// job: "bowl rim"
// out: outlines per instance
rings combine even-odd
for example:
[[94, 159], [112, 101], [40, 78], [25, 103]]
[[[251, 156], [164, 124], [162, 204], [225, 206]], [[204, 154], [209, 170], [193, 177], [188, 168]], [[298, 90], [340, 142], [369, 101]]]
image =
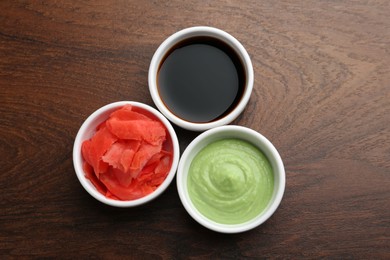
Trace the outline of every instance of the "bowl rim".
[[[243, 126], [233, 125], [227, 125], [214, 128], [204, 132], [198, 136], [187, 146], [182, 155], [178, 166], [176, 178], [178, 192], [181, 202], [186, 210], [193, 219], [203, 226], [211, 230], [222, 233], [238, 233], [250, 230], [262, 224], [271, 217], [280, 205], [285, 189], [285, 169], [281, 158], [277, 150], [269, 140], [258, 132], [252, 129]], [[273, 168], [273, 172], [278, 181], [274, 183], [274, 190], [273, 197], [265, 210], [260, 215], [249, 221], [239, 224], [221, 224], [206, 218], [197, 210], [191, 201], [186, 186], [188, 174], [185, 170], [186, 165], [189, 169], [190, 162], [200, 150], [210, 143], [225, 138], [236, 138], [248, 141], [264, 152], [271, 164], [274, 162]], [[247, 135], [258, 143], [254, 143], [245, 138]], [[268, 148], [267, 155], [265, 149], [258, 146], [263, 145]]]
[[[93, 197], [97, 200], [105, 204], [116, 207], [132, 207], [144, 204], [151, 201], [163, 193], [170, 184], [175, 176], [180, 155], [180, 149], [178, 139], [175, 131], [170, 122], [156, 109], [144, 103], [133, 101], [117, 101], [103, 106], [91, 113], [82, 124], [77, 133], [73, 146], [73, 163], [76, 174], [77, 177], [84, 189]], [[83, 141], [88, 139], [84, 138], [88, 131], [94, 132], [96, 127], [92, 130], [90, 129], [92, 124], [97, 126], [98, 117], [107, 114], [109, 114], [115, 110], [127, 104], [143, 109], [151, 113], [159, 119], [165, 126], [171, 138], [173, 147], [173, 159], [171, 168], [166, 178], [160, 186], [153, 192], [145, 196], [135, 200], [122, 201], [111, 199], [106, 197], [98, 191], [96, 189], [90, 181], [86, 179], [82, 165], [83, 161], [81, 153], [81, 146]], [[100, 122], [101, 122], [106, 119], [101, 119]]]
[[[253, 89], [254, 79], [254, 75], [253, 66], [249, 54], [241, 43], [234, 37], [228, 33], [218, 28], [206, 26], [194, 26], [177, 31], [164, 40], [156, 50], [151, 60], [148, 73], [148, 80], [149, 90], [154, 103], [159, 110], [172, 122], [182, 128], [194, 131], [202, 131], [228, 124], [238, 117], [244, 109], [249, 101]], [[187, 121], [177, 116], [166, 107], [158, 92], [157, 79], [158, 71], [160, 62], [171, 47], [181, 40], [192, 37], [194, 36], [208, 36], [215, 37], [225, 42], [234, 49], [241, 58], [246, 72], [246, 78], [247, 80], [244, 93], [239, 102], [236, 106], [230, 113], [219, 119], [211, 122], [201, 123]]]

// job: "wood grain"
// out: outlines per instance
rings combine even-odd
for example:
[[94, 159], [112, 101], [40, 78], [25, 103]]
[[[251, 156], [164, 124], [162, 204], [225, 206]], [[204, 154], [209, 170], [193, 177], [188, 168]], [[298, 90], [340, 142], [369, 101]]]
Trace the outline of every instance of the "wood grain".
[[[362, 1], [115, 1], [0, 1], [0, 170], [0, 258], [86, 258], [180, 259], [185, 258], [331, 258], [390, 259], [390, 15], [390, 1]], [[195, 25], [209, 25], [228, 31], [245, 46], [252, 59], [255, 75], [254, 92], [246, 109], [234, 123], [255, 129], [271, 140], [280, 152], [286, 167], [287, 181], [285, 196], [279, 209], [265, 224], [251, 231], [235, 235], [222, 235], [205, 229], [191, 219], [181, 205], [174, 182], [164, 194], [150, 204], [139, 208], [119, 209], [106, 206], [96, 201], [83, 190], [75, 175], [72, 163], [72, 145], [78, 129], [87, 116], [99, 107], [114, 101], [133, 100], [153, 105], [147, 86], [148, 67], [153, 53], [164, 39], [178, 30]], [[197, 134], [176, 127], [182, 152]]]

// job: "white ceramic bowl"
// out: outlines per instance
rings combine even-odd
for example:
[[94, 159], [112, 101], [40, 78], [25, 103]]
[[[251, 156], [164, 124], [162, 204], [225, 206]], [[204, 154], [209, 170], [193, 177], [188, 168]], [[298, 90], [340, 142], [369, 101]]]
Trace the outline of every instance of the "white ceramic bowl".
[[[158, 196], [165, 191], [175, 176], [180, 154], [178, 140], [175, 132], [169, 121], [159, 112], [155, 109], [145, 104], [137, 102], [127, 101], [121, 101], [119, 102], [111, 103], [97, 110], [88, 117], [82, 125], [78, 132], [74, 143], [73, 152], [73, 162], [76, 174], [81, 184], [89, 194], [99, 201], [111, 206], [120, 207], [132, 207], [147, 203]], [[171, 168], [164, 182], [152, 193], [144, 197], [134, 200], [124, 201], [114, 200], [106, 197], [98, 191], [94, 186], [85, 176], [83, 168], [83, 158], [81, 152], [81, 146], [84, 141], [90, 139], [95, 132], [97, 126], [102, 122], [107, 119], [110, 114], [126, 104], [129, 104], [147, 111], [157, 117], [164, 125], [168, 131], [172, 141], [173, 149], [173, 159]]]
[[[185, 129], [196, 131], [202, 131], [231, 123], [244, 109], [248, 102], [252, 92], [254, 79], [253, 66], [250, 58], [246, 50], [238, 40], [226, 32], [216, 28], [203, 26], [197, 26], [184, 29], [175, 33], [169, 37], [159, 46], [151, 60], [148, 77], [149, 89], [153, 100], [158, 109], [173, 123]], [[179, 42], [185, 39], [194, 37], [196, 36], [204, 36], [213, 37], [223, 41], [233, 49], [238, 55], [242, 61], [245, 71], [246, 83], [244, 92], [239, 102], [231, 112], [222, 118], [206, 123], [199, 123], [187, 121], [177, 116], [167, 108], [159, 94], [157, 83], [158, 70], [161, 62], [172, 47]]]
[[[246, 231], [254, 228], [265, 222], [275, 211], [278, 207], [282, 199], [285, 188], [285, 172], [282, 160], [278, 152], [271, 142], [259, 133], [251, 129], [245, 127], [229, 125], [215, 128], [207, 131], [201, 134], [191, 142], [182, 155], [179, 164], [177, 174], [177, 187], [179, 195], [183, 205], [189, 214], [199, 223], [208, 229], [223, 233], [237, 233]], [[271, 164], [274, 176], [274, 187], [273, 194], [267, 207], [255, 218], [247, 222], [240, 224], [221, 224], [211, 220], [202, 215], [195, 207], [190, 198], [187, 188], [187, 184], [188, 172], [192, 161], [197, 154], [206, 146], [212, 142], [228, 138], [235, 138], [247, 141], [255, 146], [263, 152]]]

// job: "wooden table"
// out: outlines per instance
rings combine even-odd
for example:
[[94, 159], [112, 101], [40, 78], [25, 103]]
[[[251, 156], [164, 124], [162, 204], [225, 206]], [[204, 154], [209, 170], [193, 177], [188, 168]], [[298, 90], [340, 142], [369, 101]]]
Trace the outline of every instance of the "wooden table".
[[[107, 1], [0, 1], [0, 16], [0, 258], [61, 257], [82, 259], [87, 257], [155, 259], [206, 258], [333, 258], [390, 259], [390, 4], [387, 0], [369, 1]], [[263, 134], [273, 142], [284, 160], [287, 178], [285, 196], [278, 210], [265, 224], [251, 231], [234, 235], [219, 234], [203, 228], [187, 214], [179, 199], [175, 183], [160, 197], [146, 206], [124, 209], [109, 207], [93, 199], [82, 187], [76, 177], [72, 163], [72, 149], [75, 136], [81, 124], [93, 111], [106, 104], [122, 100], [138, 101], [154, 106], [148, 90], [147, 73], [152, 55], [162, 41], [176, 31], [195, 25], [215, 26], [232, 34], [245, 46], [252, 59], [255, 75], [254, 91], [248, 106], [234, 124], [249, 127]], [[176, 127], [182, 151], [199, 134]]]

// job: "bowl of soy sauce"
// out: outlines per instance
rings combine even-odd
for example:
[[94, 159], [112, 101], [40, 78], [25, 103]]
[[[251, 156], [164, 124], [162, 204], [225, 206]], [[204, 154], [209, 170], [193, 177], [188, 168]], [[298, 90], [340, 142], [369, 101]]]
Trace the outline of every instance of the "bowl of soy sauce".
[[213, 27], [199, 26], [184, 29], [175, 33], [166, 39], [158, 48], [154, 54], [150, 64], [148, 77], [149, 89], [153, 100], [158, 109], [173, 123], [187, 130], [201, 131], [228, 124], [238, 117], [248, 103], [253, 88], [254, 76], [252, 62], [247, 52], [241, 43], [231, 35], [224, 31]]

